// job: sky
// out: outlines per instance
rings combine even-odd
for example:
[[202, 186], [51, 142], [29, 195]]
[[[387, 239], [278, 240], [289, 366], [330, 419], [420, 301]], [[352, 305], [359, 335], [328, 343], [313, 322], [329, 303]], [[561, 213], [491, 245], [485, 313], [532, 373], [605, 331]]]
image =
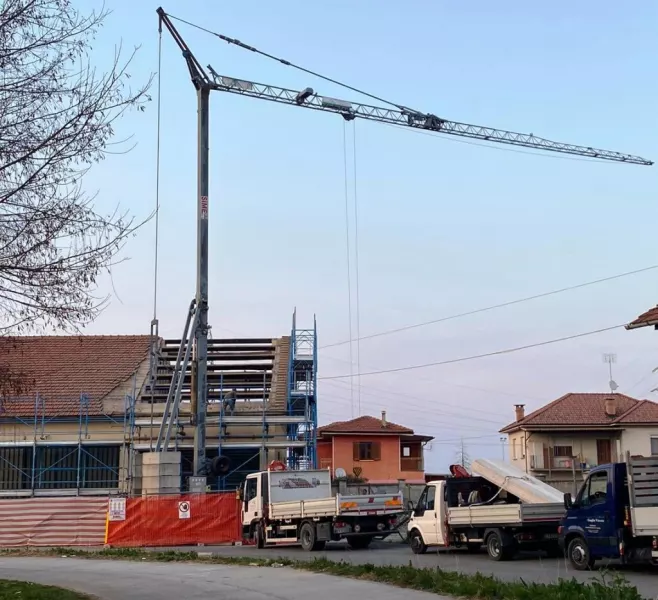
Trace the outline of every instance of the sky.
[[[656, 234], [658, 169], [535, 154], [508, 147], [498, 149], [365, 121], [346, 123], [340, 117], [217, 92], [211, 98], [210, 159], [210, 321], [214, 337], [288, 335], [295, 306], [300, 327], [318, 325], [320, 379], [319, 390], [320, 421], [324, 423], [387, 410], [389, 419], [435, 437], [426, 458], [428, 470], [445, 470], [462, 441], [471, 457], [502, 457], [504, 449], [498, 430], [513, 419], [513, 404], [524, 403], [529, 411], [568, 392], [607, 391], [608, 376], [602, 353], [617, 354], [613, 375], [620, 391], [639, 398], [655, 398], [658, 334], [650, 330], [616, 330], [498, 356], [400, 372], [349, 378], [350, 373], [384, 370], [477, 355], [623, 324], [658, 302], [658, 269], [569, 292], [352, 344], [352, 369], [349, 344], [322, 346], [472, 310], [658, 264]], [[531, 3], [517, 1], [457, 3], [437, 0], [321, 2], [247, 0], [216, 2], [168, 0], [165, 11], [388, 100], [452, 120], [524, 132], [559, 141], [631, 153], [657, 160], [658, 4], [647, 0], [624, 5], [610, 1]], [[184, 60], [166, 31], [162, 37], [158, 318], [162, 336], [178, 338], [195, 285], [196, 229], [196, 99]], [[142, 219], [156, 207], [156, 86], [145, 112], [128, 114], [118, 125], [117, 138], [131, 136], [132, 152], [113, 155], [92, 170], [85, 183], [103, 209], [120, 205]], [[155, 227], [151, 221], [125, 246], [122, 263], [99, 286], [113, 296], [110, 306], [86, 332], [100, 334], [148, 333], [153, 311]], [[178, 22], [177, 27], [202, 65], [211, 64], [219, 74], [296, 89], [312, 86], [319, 94], [371, 103], [367, 98], [226, 43]], [[136, 85], [158, 70], [157, 3], [105, 0], [110, 14], [93, 47], [93, 58], [100, 68], [108, 63], [117, 44], [140, 47], [129, 71]], [[346, 188], [349, 218], [352, 324], [350, 337], [346, 224]], [[101, 5], [93, 0], [77, 0], [84, 11]]]

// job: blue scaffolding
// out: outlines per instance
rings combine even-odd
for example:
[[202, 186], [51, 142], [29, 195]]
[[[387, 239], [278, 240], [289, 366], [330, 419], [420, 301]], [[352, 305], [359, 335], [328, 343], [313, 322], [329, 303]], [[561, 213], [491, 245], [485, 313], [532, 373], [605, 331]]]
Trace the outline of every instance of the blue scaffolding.
[[315, 315], [313, 322], [313, 329], [297, 329], [296, 309], [293, 314], [293, 321], [290, 342], [287, 411], [289, 416], [304, 416], [304, 422], [289, 424], [288, 429], [288, 440], [293, 441], [304, 441], [303, 447], [291, 447], [288, 452], [288, 468], [299, 469], [317, 468], [317, 325]]

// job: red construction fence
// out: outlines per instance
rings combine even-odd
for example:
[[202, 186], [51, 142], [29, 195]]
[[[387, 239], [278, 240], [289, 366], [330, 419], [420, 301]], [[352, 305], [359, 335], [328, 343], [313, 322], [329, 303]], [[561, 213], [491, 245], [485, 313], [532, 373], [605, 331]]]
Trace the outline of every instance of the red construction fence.
[[150, 496], [139, 498], [114, 498], [109, 501], [106, 542], [108, 546], [127, 547], [146, 547], [225, 544], [241, 541], [242, 537], [240, 517], [240, 505], [235, 493], [207, 493], [169, 496]]
[[56, 498], [36, 498], [4, 499], [0, 500], [0, 547], [102, 546], [104, 542], [108, 504], [107, 497], [92, 498], [80, 497]]

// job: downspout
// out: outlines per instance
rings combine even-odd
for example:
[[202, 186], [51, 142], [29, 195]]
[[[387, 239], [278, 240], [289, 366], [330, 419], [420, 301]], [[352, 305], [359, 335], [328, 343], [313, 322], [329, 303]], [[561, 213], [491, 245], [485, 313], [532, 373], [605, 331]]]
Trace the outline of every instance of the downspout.
[[531, 432], [528, 436], [528, 431], [524, 431], [524, 446], [525, 468], [525, 472], [529, 474], [528, 465], [528, 441], [532, 435], [532, 433]]

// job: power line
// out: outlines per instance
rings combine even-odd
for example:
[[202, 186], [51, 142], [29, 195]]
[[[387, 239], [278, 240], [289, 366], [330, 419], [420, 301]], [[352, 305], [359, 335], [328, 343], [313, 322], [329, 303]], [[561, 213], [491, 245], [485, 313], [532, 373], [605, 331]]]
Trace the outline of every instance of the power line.
[[[516, 352], [524, 350], [548, 345], [596, 334], [624, 327], [625, 323], [608, 327], [563, 337], [517, 347], [500, 350], [487, 353], [417, 365], [380, 370], [360, 373], [360, 376], [368, 376], [405, 371], [414, 370], [468, 361], [483, 358]], [[354, 376], [350, 374], [348, 375], [340, 375], [319, 377], [318, 379], [323, 380], [344, 379]]]
[[[497, 309], [570, 291], [586, 287], [653, 270], [658, 268], [658, 264], [655, 265], [618, 274], [542, 293], [473, 310], [418, 323], [363, 336], [359, 339], [361, 341], [394, 334], [435, 324], [481, 313]], [[324, 349], [339, 346], [348, 343], [347, 341], [341, 341], [321, 346], [320, 349]]]

